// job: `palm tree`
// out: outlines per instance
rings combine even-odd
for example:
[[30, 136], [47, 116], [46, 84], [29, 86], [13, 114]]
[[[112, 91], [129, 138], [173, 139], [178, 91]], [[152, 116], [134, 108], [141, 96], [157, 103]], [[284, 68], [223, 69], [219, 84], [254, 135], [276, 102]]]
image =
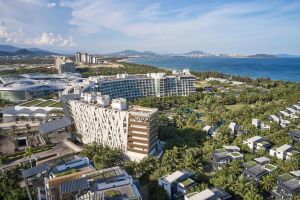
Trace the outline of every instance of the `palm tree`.
[[259, 183], [260, 183], [261, 186], [263, 190], [267, 191], [267, 192], [271, 190], [275, 185], [275, 181], [276, 181], [275, 177], [271, 175], [266, 175], [268, 176], [263, 176]]
[[25, 150], [24, 157], [28, 157], [30, 160], [30, 164], [32, 168], [32, 163], [31, 156], [33, 153], [32, 148], [31, 147], [27, 147]]

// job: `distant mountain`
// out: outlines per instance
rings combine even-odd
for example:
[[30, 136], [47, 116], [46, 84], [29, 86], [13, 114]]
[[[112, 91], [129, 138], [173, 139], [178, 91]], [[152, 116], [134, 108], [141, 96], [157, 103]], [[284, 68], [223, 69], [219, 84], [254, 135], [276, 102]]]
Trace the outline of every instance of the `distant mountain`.
[[123, 51], [112, 53], [106, 54], [106, 56], [117, 57], [123, 57], [138, 56], [142, 57], [145, 56], [154, 56], [159, 55], [155, 53], [150, 51], [141, 51], [129, 50], [125, 50]]
[[8, 52], [12, 53], [17, 51], [21, 49], [21, 48], [16, 47], [11, 45], [0, 45], [0, 51], [3, 52]]
[[21, 48], [10, 45], [0, 45], [0, 56], [47, 56], [56, 55], [60, 55], [60, 54], [37, 48]]
[[13, 53], [13, 54], [17, 56], [17, 55], [24, 56], [33, 56], [34, 54], [34, 53], [26, 49], [21, 49], [17, 51]]
[[275, 58], [276, 56], [275, 55], [263, 54], [256, 54], [252, 55], [249, 55], [246, 57], [251, 58]]
[[296, 55], [284, 54], [277, 54], [276, 57], [287, 58], [299, 58], [300, 56], [300, 55]]
[[202, 51], [192, 51], [184, 54], [185, 55], [202, 55], [207, 54]]

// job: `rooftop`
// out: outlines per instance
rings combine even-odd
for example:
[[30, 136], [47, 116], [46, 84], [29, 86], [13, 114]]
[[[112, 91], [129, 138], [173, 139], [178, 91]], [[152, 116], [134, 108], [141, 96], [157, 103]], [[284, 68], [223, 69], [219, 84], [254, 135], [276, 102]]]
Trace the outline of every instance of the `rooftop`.
[[260, 136], [255, 136], [246, 140], [249, 142], [256, 142], [262, 139], [264, 139]]
[[169, 183], [172, 183], [176, 181], [186, 175], [190, 173], [189, 172], [183, 171], [177, 171], [173, 173], [169, 175], [168, 175], [163, 178], [164, 180], [165, 181]]

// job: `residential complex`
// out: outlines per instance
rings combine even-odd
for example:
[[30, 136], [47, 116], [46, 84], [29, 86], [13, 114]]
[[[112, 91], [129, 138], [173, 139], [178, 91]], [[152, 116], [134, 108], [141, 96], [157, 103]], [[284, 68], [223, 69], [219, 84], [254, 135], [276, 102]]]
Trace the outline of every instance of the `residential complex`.
[[292, 200], [294, 196], [300, 193], [300, 170], [295, 170], [297, 171], [291, 171], [290, 173], [286, 173], [279, 176], [278, 176], [276, 185], [274, 189], [271, 193], [273, 194], [271, 195], [277, 199], [281, 199]]
[[195, 92], [195, 85], [194, 84], [196, 80], [195, 76], [191, 75], [191, 74], [187, 68], [181, 72], [173, 71], [173, 74], [169, 76], [164, 73], [135, 74], [121, 74], [110, 76], [105, 76], [91, 77], [84, 82], [85, 86], [84, 92], [91, 91], [95, 92], [99, 92], [103, 95], [108, 95], [112, 98], [120, 98], [133, 99], [141, 97], [146, 97], [151, 96], [162, 97], [175, 95], [176, 96], [186, 96], [194, 92]]
[[82, 79], [79, 74], [73, 73], [65, 73], [61, 74], [33, 74], [11, 75], [0, 75], [0, 98], [14, 102], [24, 102], [30, 100], [34, 98], [44, 97], [49, 94], [56, 92], [60, 93], [67, 88], [75, 85], [82, 82]]
[[243, 144], [247, 145], [251, 150], [255, 152], [256, 151], [260, 149], [265, 150], [263, 151], [267, 151], [271, 146], [270, 141], [269, 141], [266, 139], [260, 136], [254, 136], [254, 137], [244, 140], [243, 139]]
[[270, 154], [271, 156], [275, 156], [279, 159], [283, 160], [287, 160], [291, 159], [295, 156], [300, 154], [300, 152], [296, 150], [291, 146], [286, 144], [285, 144], [281, 146], [276, 148], [270, 149]]
[[68, 58], [64, 56], [58, 56], [55, 58], [55, 62], [56, 68], [57, 69], [59, 74], [66, 73], [64, 72], [69, 72], [74, 73], [75, 71], [75, 65], [73, 61], [72, 61]]
[[[119, 167], [114, 167], [100, 170], [96, 170], [89, 159], [75, 155], [62, 158], [58, 158], [47, 160], [31, 168], [22, 171], [22, 175], [25, 181], [26, 187], [32, 186], [36, 188], [37, 190], [38, 199], [43, 200], [58, 200], [73, 199], [82, 200], [105, 199], [112, 199], [127, 200], [132, 199], [141, 200], [141, 196], [137, 187], [132, 177]], [[32, 199], [31, 194], [29, 199]]]
[[259, 181], [261, 178], [261, 177], [266, 175], [270, 173], [276, 169], [277, 167], [271, 164], [269, 164], [270, 161], [271, 160], [265, 157], [260, 157], [255, 159], [253, 160], [255, 161], [250, 161], [243, 164], [244, 168], [243, 173], [244, 176], [250, 179], [255, 181]]
[[240, 153], [240, 148], [236, 146], [223, 146], [223, 149], [220, 149], [213, 151], [211, 161], [213, 167], [216, 168], [222, 167], [222, 166], [227, 164], [234, 160], [242, 160], [243, 158], [243, 154]]
[[215, 187], [208, 189], [199, 192], [195, 192], [185, 195], [184, 200], [227, 200], [232, 199], [232, 196], [228, 193], [222, 189]]
[[88, 53], [78, 52], [75, 55], [75, 57], [76, 63], [80, 63], [93, 64], [98, 64], [103, 62], [103, 60], [101, 60], [99, 56], [93, 55], [89, 55]]
[[138, 160], [148, 155], [152, 155], [157, 151], [158, 133], [157, 119], [158, 111], [156, 108], [148, 108], [137, 106], [128, 107], [126, 99], [119, 98], [110, 100], [109, 96], [95, 93], [91, 94], [87, 93], [82, 93], [80, 99], [76, 100], [70, 100], [67, 102], [70, 112], [78, 133], [82, 136], [82, 141], [85, 143], [90, 143], [95, 142], [115, 148], [119, 148], [131, 159]]
[[196, 183], [195, 182], [193, 179], [194, 174], [192, 172], [186, 171], [176, 171], [176, 172], [164, 176], [159, 178], [158, 181], [158, 185], [162, 187], [167, 193], [170, 198], [177, 196], [177, 197], [185, 195], [191, 187], [195, 186]]

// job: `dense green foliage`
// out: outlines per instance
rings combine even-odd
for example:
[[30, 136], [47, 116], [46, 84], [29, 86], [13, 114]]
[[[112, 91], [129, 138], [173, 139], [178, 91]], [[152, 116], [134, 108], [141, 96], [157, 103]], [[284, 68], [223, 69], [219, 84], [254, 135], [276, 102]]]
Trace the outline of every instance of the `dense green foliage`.
[[28, 198], [25, 188], [21, 188], [19, 185], [19, 182], [23, 180], [21, 176], [20, 168], [17, 167], [0, 173], [0, 199], [7, 200], [27, 200]]
[[108, 146], [98, 145], [97, 146], [94, 142], [92, 145], [85, 145], [85, 147], [84, 149], [81, 153], [81, 155], [85, 156], [94, 161], [95, 167], [98, 169], [102, 169], [111, 167], [121, 165], [122, 161], [122, 154], [120, 150], [116, 149], [109, 148]]

